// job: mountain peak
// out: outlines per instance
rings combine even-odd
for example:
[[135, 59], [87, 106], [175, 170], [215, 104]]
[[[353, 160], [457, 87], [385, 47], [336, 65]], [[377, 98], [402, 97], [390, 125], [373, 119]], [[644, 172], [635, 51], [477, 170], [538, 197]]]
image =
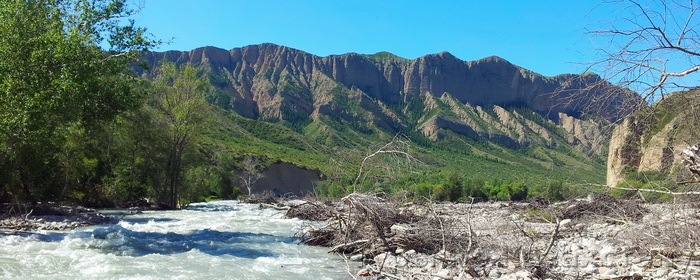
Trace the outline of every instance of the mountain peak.
[[463, 62], [465, 62], [464, 61], [451, 54], [450, 52], [446, 51], [442, 51], [442, 52], [430, 54], [425, 55], [418, 58], [417, 57], [418, 60], [423, 59], [442, 59], [457, 60]]
[[488, 62], [495, 63], [512, 64], [507, 60], [501, 57], [494, 55], [477, 60], [476, 62]]
[[221, 50], [226, 51], [225, 49], [214, 46], [211, 46], [207, 45], [209, 46], [204, 46], [196, 48], [190, 51], [193, 51], [191, 52], [201, 51], [212, 50], [217, 51]]
[[408, 61], [408, 59], [401, 57], [389, 52], [385, 51], [381, 51], [374, 54], [368, 55], [367, 57], [373, 60], [381, 62], [393, 62]]
[[444, 51], [440, 52], [436, 55], [443, 57], [449, 57], [456, 58], [455, 56], [448, 51]]

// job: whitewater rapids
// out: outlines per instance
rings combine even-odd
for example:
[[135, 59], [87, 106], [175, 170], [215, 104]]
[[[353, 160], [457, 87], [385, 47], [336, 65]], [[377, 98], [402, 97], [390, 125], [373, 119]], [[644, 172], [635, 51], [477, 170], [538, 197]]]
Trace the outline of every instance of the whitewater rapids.
[[305, 222], [295, 219], [285, 219], [282, 212], [271, 209], [259, 209], [257, 205], [244, 204], [233, 201], [192, 204], [187, 210], [171, 211], [147, 211], [143, 213], [124, 217], [119, 223], [78, 229], [66, 232], [39, 231], [35, 233], [15, 234], [0, 234], [0, 279], [344, 279], [348, 278], [347, 265], [341, 258], [327, 253], [327, 248], [300, 245], [294, 235]]

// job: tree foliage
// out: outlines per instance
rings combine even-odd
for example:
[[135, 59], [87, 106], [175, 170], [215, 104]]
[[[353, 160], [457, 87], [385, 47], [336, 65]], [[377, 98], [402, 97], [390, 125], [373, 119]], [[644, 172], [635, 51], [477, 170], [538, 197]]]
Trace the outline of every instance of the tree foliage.
[[[145, 28], [136, 27], [133, 21], [122, 21], [134, 13], [123, 0], [90, 1], [86, 0], [7, 0], [0, 5], [0, 159], [3, 169], [0, 184], [11, 197], [32, 201], [49, 199], [61, 195], [67, 184], [73, 184], [60, 171], [61, 163], [88, 169], [97, 168], [93, 158], [59, 158], [63, 148], [71, 149], [71, 144], [66, 142], [75, 140], [82, 134], [87, 134], [102, 122], [111, 120], [118, 114], [137, 106], [141, 99], [134, 87], [138, 83], [129, 71], [129, 65], [134, 62], [138, 51], [142, 51], [159, 43], [147, 37]], [[71, 176], [89, 176], [90, 170], [72, 170], [84, 174]], [[75, 152], [63, 153], [78, 156]]]
[[190, 63], [178, 68], [174, 63], [167, 63], [159, 66], [159, 73], [154, 82], [155, 90], [153, 101], [153, 106], [160, 114], [159, 121], [165, 129], [165, 134], [167, 138], [162, 141], [167, 143], [166, 160], [166, 174], [164, 188], [157, 191], [157, 199], [174, 208], [178, 205], [180, 189], [182, 184], [185, 166], [184, 159], [186, 152], [191, 149], [203, 131], [206, 120], [204, 112], [207, 108], [205, 99], [208, 83]]

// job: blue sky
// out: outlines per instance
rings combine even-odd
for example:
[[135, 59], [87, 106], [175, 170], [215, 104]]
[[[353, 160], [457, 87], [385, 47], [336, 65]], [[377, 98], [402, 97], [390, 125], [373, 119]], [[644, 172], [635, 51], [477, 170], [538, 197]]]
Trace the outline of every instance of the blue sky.
[[462, 60], [474, 60], [493, 55], [497, 55], [523, 67], [545, 75], [583, 72], [583, 64], [594, 60], [596, 47], [585, 33], [586, 28], [600, 28], [600, 23], [614, 7], [600, 6], [598, 1], [555, 1], [551, 0], [491, 1], [462, 0], [446, 1], [379, 1], [360, 0], [354, 1], [328, 0], [292, 1], [165, 0], [146, 0], [140, 13], [135, 19], [139, 25], [147, 27], [152, 34], [163, 40], [173, 40], [170, 44], [162, 46], [157, 50], [188, 50], [207, 45], [227, 49], [268, 42], [287, 46], [322, 56], [352, 52], [367, 54], [386, 51], [411, 59], [427, 54], [448, 51]]

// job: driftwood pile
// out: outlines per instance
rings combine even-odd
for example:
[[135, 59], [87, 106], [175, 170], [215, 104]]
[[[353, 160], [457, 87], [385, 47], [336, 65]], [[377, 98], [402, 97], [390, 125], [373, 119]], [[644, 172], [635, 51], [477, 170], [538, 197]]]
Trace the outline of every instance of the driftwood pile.
[[[573, 275], [602, 276], [623, 276], [609, 279], [637, 279], [632, 276], [654, 274], [655, 270], [642, 267], [638, 270], [614, 266], [615, 261], [635, 255], [628, 260], [642, 263], [648, 259], [645, 254], [626, 243], [611, 251], [613, 247], [633, 239], [636, 235], [627, 236], [622, 242], [613, 239], [628, 232], [640, 232], [636, 225], [649, 227], [650, 208], [640, 206], [638, 201], [619, 200], [604, 194], [598, 194], [593, 197], [552, 204], [547, 201], [536, 200], [527, 204], [505, 203], [437, 204], [400, 204], [369, 195], [354, 193], [335, 203], [309, 202], [289, 207], [287, 217], [323, 222], [311, 222], [300, 233], [301, 242], [310, 245], [330, 247], [329, 252], [339, 254], [353, 261], [362, 261], [363, 267], [355, 276], [403, 279], [454, 279], [514, 277], [519, 278], [567, 278]], [[641, 244], [656, 251], [657, 243], [664, 250], [683, 252], [690, 250], [692, 241], [677, 246], [656, 240], [636, 240], [635, 244]], [[676, 232], [697, 241], [696, 226], [689, 230]], [[669, 229], [666, 222], [659, 225], [659, 229]], [[572, 258], [576, 259], [576, 263], [566, 263]], [[588, 263], [595, 263], [596, 267], [588, 267]], [[616, 270], [619, 274], [604, 273]], [[675, 221], [672, 217], [663, 221]], [[681, 237], [674, 234], [676, 240]]]
[[501, 202], [493, 203], [402, 205], [369, 195], [351, 194], [336, 203], [309, 202], [290, 207], [287, 216], [325, 222], [311, 222], [308, 228], [302, 230], [301, 238], [303, 243], [330, 247], [329, 251], [363, 263], [356, 273], [348, 265], [348, 271], [355, 276], [385, 279], [474, 279], [493, 278], [516, 279], [655, 279], [700, 277], [698, 241], [700, 210], [685, 205], [643, 204], [634, 200], [620, 200], [604, 194], [596, 194], [587, 198], [554, 203], [544, 200], [535, 200], [528, 204]]
[[25, 204], [5, 204], [1, 206], [0, 223], [0, 229], [16, 231], [51, 230], [68, 230], [83, 226], [110, 223], [114, 221], [113, 218], [102, 215], [91, 209], [79, 206], [74, 207], [49, 204], [39, 204], [35, 205]]
[[326, 221], [336, 216], [337, 212], [333, 204], [331, 203], [309, 202], [301, 204], [289, 207], [291, 208], [286, 212], [286, 218], [298, 218], [303, 220], [314, 221]]
[[605, 218], [620, 221], [639, 221], [649, 211], [640, 205], [640, 201], [632, 200], [623, 200], [615, 198], [606, 194], [591, 194], [589, 198], [584, 200], [573, 200], [554, 206], [550, 206], [550, 211], [561, 219]]
[[700, 177], [700, 143], [694, 145], [689, 147], [681, 152], [682, 158], [682, 162], [690, 172], [696, 176], [696, 177]]
[[278, 201], [280, 197], [276, 195], [270, 191], [264, 191], [266, 192], [258, 193], [254, 193], [245, 198], [244, 202], [254, 204], [276, 204]]
[[458, 221], [436, 213], [428, 206], [413, 205], [400, 207], [395, 203], [382, 200], [376, 196], [354, 193], [345, 197], [337, 204], [310, 202], [292, 207], [287, 213], [287, 217], [304, 219], [314, 221], [326, 221], [325, 225], [319, 228], [311, 227], [303, 230], [300, 237], [302, 242], [307, 245], [331, 247], [330, 252], [342, 254], [357, 260], [363, 259], [370, 261], [376, 256], [385, 252], [393, 253], [413, 250], [420, 253], [431, 254], [447, 250], [456, 250], [460, 246], [465, 248], [471, 244], [470, 235], [465, 233], [464, 228]]

